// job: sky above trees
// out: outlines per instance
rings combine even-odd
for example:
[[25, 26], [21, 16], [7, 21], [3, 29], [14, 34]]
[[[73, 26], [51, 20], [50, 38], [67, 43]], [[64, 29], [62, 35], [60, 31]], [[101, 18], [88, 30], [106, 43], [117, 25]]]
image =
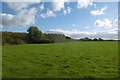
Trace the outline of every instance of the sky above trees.
[[100, 37], [106, 39], [117, 39], [118, 37], [118, 2], [113, 1], [109, 0], [109, 2], [103, 2], [103, 0], [102, 0], [98, 2], [91, 0], [76, 0], [71, 2], [70, 0], [53, 0], [50, 2], [44, 2], [40, 0], [22, 0], [17, 2], [14, 0], [10, 1], [12, 0], [3, 0], [1, 3], [2, 3], [2, 9], [0, 14], [2, 19], [0, 25], [1, 26], [3, 31], [9, 31], [22, 32], [26, 32], [27, 28], [33, 25], [39, 27], [40, 30], [47, 33], [64, 33], [64, 34], [73, 38], [80, 38], [87, 37], [94, 38], [98, 38]]

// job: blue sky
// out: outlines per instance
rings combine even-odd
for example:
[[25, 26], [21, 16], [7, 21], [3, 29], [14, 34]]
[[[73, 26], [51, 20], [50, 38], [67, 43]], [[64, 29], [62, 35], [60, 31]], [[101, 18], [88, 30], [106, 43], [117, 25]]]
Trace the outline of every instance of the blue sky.
[[117, 34], [118, 25], [117, 27], [118, 21], [117, 22], [118, 14], [118, 3], [116, 2], [92, 2], [92, 0], [80, 0], [77, 2], [66, 2], [69, 0], [63, 0], [63, 2], [29, 2], [31, 3], [27, 2], [2, 2], [2, 14], [1, 12], [2, 18], [2, 22], [1, 26], [3, 31], [25, 32], [26, 32], [29, 27], [33, 25], [39, 27], [39, 29], [43, 31], [44, 32], [60, 33], [64, 33], [65, 35], [70, 36], [77, 39], [77, 38], [81, 38], [87, 36], [92, 38], [96, 38], [101, 37], [107, 39], [117, 39]]

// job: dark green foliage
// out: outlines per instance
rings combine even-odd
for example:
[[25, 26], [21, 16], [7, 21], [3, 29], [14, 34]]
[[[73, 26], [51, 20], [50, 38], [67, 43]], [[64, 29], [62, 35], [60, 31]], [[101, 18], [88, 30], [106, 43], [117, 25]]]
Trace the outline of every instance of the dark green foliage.
[[9, 45], [7, 44], [13, 45], [26, 43], [26, 38], [27, 34], [26, 33], [22, 33], [8, 32], [2, 32], [2, 45]]
[[[63, 34], [46, 34], [41, 32], [43, 31], [40, 31], [36, 26], [32, 26], [26, 31], [29, 33], [25, 33], [13, 32], [2, 32], [2, 45], [9, 45], [7, 44], [12, 45], [14, 45], [28, 43], [32, 44], [47, 43], [54, 43], [63, 42], [76, 41], [76, 40], [71, 38], [71, 37], [66, 36]], [[77, 41], [105, 41], [101, 38], [97, 39], [98, 38], [93, 39], [93, 40], [87, 37], [83, 38], [82, 38]]]
[[46, 38], [51, 42], [64, 42], [66, 40], [66, 36], [63, 34], [45, 34]]
[[81, 38], [80, 41], [91, 41], [93, 40], [87, 37], [84, 38]]
[[28, 36], [28, 42], [31, 43], [40, 43], [41, 40], [44, 40], [44, 36], [42, 32], [36, 27], [35, 26], [31, 26], [27, 31], [28, 33], [27, 38]]
[[33, 26], [32, 26], [26, 31], [29, 33], [25, 33], [13, 32], [2, 32], [2, 45], [9, 45], [7, 44], [11, 45], [15, 45], [19, 44], [28, 43], [33, 44], [33, 43], [37, 44], [42, 43], [47, 43], [62, 42], [69, 41], [72, 39], [69, 37], [64, 36], [66, 35], [60, 34], [45, 34], [41, 32], [43, 31], [40, 31], [37, 27]]
[[100, 41], [103, 41], [103, 39], [101, 38], [97, 39]]
[[[83, 38], [82, 38], [78, 41], [105, 41], [101, 38], [99, 38], [97, 39], [98, 38], [91, 39], [87, 37]], [[107, 40], [106, 39], [106, 41], [107, 41]], [[113, 39], [113, 41], [114, 41], [114, 40]]]
[[66, 39], [71, 39], [71, 37], [66, 36]]
[[98, 39], [96, 38], [94, 38], [93, 41], [98, 41]]

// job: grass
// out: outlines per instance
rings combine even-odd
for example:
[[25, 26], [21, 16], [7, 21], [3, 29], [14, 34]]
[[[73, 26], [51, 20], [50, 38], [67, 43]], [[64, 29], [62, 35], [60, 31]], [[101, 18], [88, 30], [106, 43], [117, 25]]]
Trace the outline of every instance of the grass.
[[3, 53], [2, 55], [3, 59], [3, 78], [113, 78], [118, 77], [118, 43], [116, 42], [67, 42], [69, 43], [65, 43], [47, 44], [28, 44], [20, 45], [4, 46], [2, 47]]
[[2, 78], [2, 46], [0, 44], [0, 78]]

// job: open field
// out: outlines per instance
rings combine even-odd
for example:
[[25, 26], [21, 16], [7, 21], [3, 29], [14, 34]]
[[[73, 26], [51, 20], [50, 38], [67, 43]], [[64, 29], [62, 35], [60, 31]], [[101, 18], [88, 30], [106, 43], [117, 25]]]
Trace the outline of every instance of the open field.
[[3, 77], [6, 78], [113, 78], [118, 77], [118, 43], [116, 42], [67, 42], [65, 43], [45, 44], [31, 44], [17, 45], [3, 46], [2, 48], [3, 52], [2, 57], [3, 55]]

